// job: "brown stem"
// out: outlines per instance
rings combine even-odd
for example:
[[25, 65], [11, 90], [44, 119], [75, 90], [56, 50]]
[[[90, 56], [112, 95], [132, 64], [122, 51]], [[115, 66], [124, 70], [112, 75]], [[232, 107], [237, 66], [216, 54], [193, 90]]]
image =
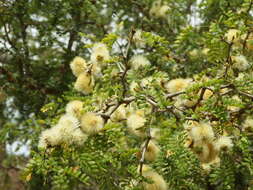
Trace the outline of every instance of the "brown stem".
[[139, 170], [141, 177], [142, 175], [142, 170], [145, 159], [145, 154], [147, 150], [149, 143], [151, 139], [151, 135], [150, 128], [147, 128], [147, 138], [141, 152], [141, 158], [139, 162], [139, 166], [140, 166]]

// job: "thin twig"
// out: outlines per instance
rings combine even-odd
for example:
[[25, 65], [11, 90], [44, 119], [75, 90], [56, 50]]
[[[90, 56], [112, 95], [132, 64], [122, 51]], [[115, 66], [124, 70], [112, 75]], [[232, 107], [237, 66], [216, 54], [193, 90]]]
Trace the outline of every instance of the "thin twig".
[[245, 92], [239, 91], [238, 90], [238, 94], [242, 95], [243, 96], [247, 97], [253, 100], [253, 95]]
[[165, 95], [166, 99], [172, 98], [182, 94], [185, 94], [185, 92], [183, 91], [174, 93], [167, 94]]
[[139, 170], [141, 177], [142, 175], [142, 170], [145, 158], [145, 154], [148, 148], [149, 143], [151, 139], [151, 135], [150, 128], [148, 128], [147, 131], [147, 138], [143, 147], [142, 150], [141, 158], [139, 162], [140, 166]]

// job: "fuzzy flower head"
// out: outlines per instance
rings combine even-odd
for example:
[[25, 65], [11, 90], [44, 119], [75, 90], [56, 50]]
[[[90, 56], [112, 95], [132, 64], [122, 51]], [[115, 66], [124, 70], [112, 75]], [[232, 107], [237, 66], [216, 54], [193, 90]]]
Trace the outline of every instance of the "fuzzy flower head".
[[92, 74], [97, 80], [97, 78], [101, 78], [102, 76], [102, 69], [100, 65], [101, 64], [95, 63], [93, 63], [92, 66]]
[[200, 52], [204, 55], [208, 55], [208, 52], [211, 50], [209, 48], [205, 48]]
[[180, 92], [186, 89], [191, 84], [192, 80], [193, 79], [187, 79], [177, 78], [179, 79], [174, 79], [169, 81], [165, 86], [165, 88], [169, 91], [167, 92], [173, 93]]
[[62, 116], [61, 117], [58, 122], [59, 125], [63, 125], [61, 124], [68, 126], [70, 128], [75, 128], [79, 126], [79, 122], [77, 118], [74, 116], [70, 114], [66, 114]]
[[141, 112], [143, 111], [136, 111], [136, 112], [131, 114], [127, 119], [127, 126], [129, 130], [129, 132], [135, 135], [140, 137], [144, 137], [145, 136], [144, 127], [146, 120], [143, 113]]
[[243, 123], [243, 130], [253, 130], [253, 118], [250, 117], [246, 118], [246, 119]]
[[84, 114], [81, 119], [81, 129], [86, 133], [90, 135], [98, 133], [103, 127], [104, 125], [104, 121], [102, 117], [96, 114], [91, 112], [88, 112]]
[[142, 68], [150, 65], [150, 62], [149, 61], [145, 56], [141, 55], [136, 55], [132, 57], [130, 61], [131, 67], [132, 69], [137, 70], [140, 68]]
[[250, 65], [245, 57], [246, 56], [240, 55], [238, 56], [232, 56], [232, 59], [234, 63], [233, 64], [233, 68], [240, 70], [238, 71], [243, 71], [247, 70], [250, 66]]
[[79, 128], [80, 124], [77, 118], [72, 115], [68, 114], [66, 114], [62, 116], [58, 122], [58, 124], [54, 127], [58, 130], [62, 137], [65, 141], [69, 141], [72, 137], [71, 136], [74, 130], [78, 128]]
[[209, 173], [211, 171], [212, 167], [219, 167], [220, 165], [220, 159], [217, 155], [215, 158], [215, 159], [210, 162], [206, 163], [202, 163], [201, 166], [203, 170], [207, 173]]
[[91, 93], [93, 89], [94, 84], [94, 80], [92, 75], [91, 74], [87, 72], [84, 72], [80, 74], [77, 79], [74, 85], [74, 87], [77, 91], [81, 92], [86, 95]]
[[156, 140], [160, 139], [161, 135], [161, 130], [158, 128], [151, 128], [150, 130], [151, 138]]
[[[142, 175], [149, 180], [153, 182], [151, 183], [143, 182], [143, 184], [144, 190], [167, 190], [167, 185], [163, 177], [156, 172], [150, 167], [144, 164], [142, 167]], [[138, 172], [140, 172], [140, 165], [138, 168]]]
[[165, 18], [167, 15], [168, 9], [169, 11], [169, 6], [165, 4], [166, 5], [162, 5], [158, 10], [157, 15], [156, 13], [157, 17], [161, 18]]
[[136, 31], [133, 36], [133, 41], [136, 45], [136, 46], [141, 48], [144, 47], [145, 47], [146, 42], [145, 41], [142, 37], [142, 31], [140, 30], [136, 30]]
[[71, 63], [70, 62], [70, 67], [72, 71], [73, 74], [77, 77], [83, 72], [84, 72], [87, 67], [87, 63], [86, 62], [83, 58], [79, 57], [75, 57]]
[[121, 121], [126, 119], [126, 108], [124, 104], [121, 104], [111, 116], [111, 120], [114, 121]]
[[231, 149], [233, 147], [233, 143], [231, 137], [227, 136], [222, 136], [215, 142], [215, 146], [216, 150], [221, 151], [219, 150], [224, 150]]
[[74, 116], [78, 118], [80, 118], [82, 109], [83, 107], [83, 102], [76, 100], [72, 101], [70, 101], [66, 106], [66, 113], [67, 113]]
[[61, 136], [63, 142], [67, 144], [73, 144], [82, 145], [87, 139], [87, 135], [82, 132], [80, 128], [80, 124], [78, 119], [72, 115], [68, 114], [64, 114], [60, 119], [57, 125], [56, 124], [56, 128], [59, 132]]
[[[207, 163], [211, 160], [209, 158], [210, 152], [213, 148], [212, 144], [204, 143], [200, 143], [196, 144], [195, 142], [194, 147], [194, 151], [197, 155], [199, 159], [202, 163]], [[210, 145], [212, 146], [209, 146]]]
[[194, 58], [198, 56], [199, 56], [199, 50], [198, 49], [194, 49], [190, 51], [189, 54], [190, 56]]
[[189, 134], [192, 139], [193, 139], [194, 143], [198, 144], [204, 142], [209, 142], [213, 141], [214, 137], [214, 133], [212, 128], [209, 123], [200, 122], [199, 125], [196, 126], [191, 129]]
[[75, 144], [80, 145], [87, 140], [87, 135], [82, 132], [79, 127], [79, 123], [78, 119], [73, 116], [69, 114], [65, 114], [59, 120], [57, 125], [53, 127], [42, 132], [40, 138], [38, 147], [41, 148], [46, 148], [49, 146], [56, 146], [62, 144], [66, 144], [70, 145], [71, 144]]
[[192, 128], [199, 126], [199, 123], [196, 121], [188, 121], [184, 123], [183, 126], [186, 131], [189, 132], [193, 129]]
[[102, 66], [104, 65], [104, 61], [110, 60], [108, 59], [110, 58], [109, 51], [106, 45], [102, 43], [98, 43], [94, 44], [94, 45], [92, 49], [91, 60], [94, 63], [98, 63], [102, 65]]
[[149, 13], [151, 17], [161, 18], [165, 18], [168, 10], [169, 10], [169, 6], [165, 4], [162, 4], [161, 0], [157, 0], [155, 1], [154, 1], [150, 10]]
[[49, 146], [54, 146], [58, 145], [62, 143], [62, 140], [61, 135], [57, 127], [52, 127], [52, 128], [44, 130], [41, 134], [39, 138], [39, 140], [38, 147], [41, 148], [45, 149], [46, 148]]
[[70, 143], [75, 144], [80, 146], [81, 144], [82, 146], [84, 142], [88, 139], [88, 135], [82, 132], [83, 131], [79, 128], [75, 128], [71, 134], [71, 138]]
[[[160, 149], [156, 143], [154, 143], [156, 142], [152, 140], [150, 141], [149, 142], [149, 143], [147, 147], [147, 149], [145, 153], [145, 160], [150, 161], [154, 161], [157, 157], [160, 151]], [[143, 147], [145, 146], [145, 142], [142, 146]]]
[[153, 17], [157, 17], [157, 13], [159, 10], [161, 6], [161, 0], [157, 0], [153, 2], [151, 7], [149, 11], [150, 16]]
[[225, 35], [225, 37], [229, 43], [234, 42], [235, 42], [239, 41], [240, 37], [239, 39], [240, 31], [236, 29], [230, 29], [230, 31], [229, 29]]

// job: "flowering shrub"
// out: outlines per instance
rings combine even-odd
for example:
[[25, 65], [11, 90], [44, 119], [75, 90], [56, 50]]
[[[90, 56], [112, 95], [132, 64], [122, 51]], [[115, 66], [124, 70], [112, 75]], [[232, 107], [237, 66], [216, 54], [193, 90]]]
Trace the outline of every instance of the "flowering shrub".
[[[39, 137], [35, 139], [32, 155], [24, 171], [24, 176], [31, 189], [38, 188], [38, 184], [44, 189], [125, 189], [164, 190], [171, 189], [178, 190], [187, 189], [248, 190], [253, 188], [253, 104], [252, 106], [253, 94], [252, 38], [253, 40], [251, 1], [243, 1], [240, 10], [236, 10], [236, 2], [232, 2], [232, 9], [213, 16], [212, 6], [208, 6], [209, 1], [203, 1], [202, 6], [208, 7], [202, 12], [206, 19], [196, 26], [184, 24], [183, 28], [172, 27], [168, 15], [181, 10], [173, 10], [170, 6], [173, 2], [157, 0], [148, 4], [142, 20], [149, 19], [154, 23], [165, 22], [168, 30], [174, 31], [174, 36], [166, 36], [166, 28], [160, 32], [153, 27], [146, 27], [124, 24], [115, 31], [111, 31], [100, 38], [80, 33], [79, 36], [85, 36], [87, 41], [82, 50], [89, 53], [75, 56], [69, 65], [74, 78], [67, 91], [53, 101], [43, 106], [41, 110], [45, 116], [40, 124]], [[220, 3], [220, 7], [228, 7]], [[179, 21], [183, 17], [178, 16]]]

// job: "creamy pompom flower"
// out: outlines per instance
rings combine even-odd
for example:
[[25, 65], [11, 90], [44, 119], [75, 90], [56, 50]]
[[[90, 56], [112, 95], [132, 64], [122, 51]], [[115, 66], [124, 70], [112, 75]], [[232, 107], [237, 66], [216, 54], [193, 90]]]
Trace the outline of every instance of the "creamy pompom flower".
[[204, 163], [208, 163], [212, 158], [210, 158], [211, 154], [211, 151], [214, 150], [213, 145], [212, 143], [200, 142], [202, 143], [194, 143], [194, 151], [197, 155], [200, 161], [200, 162]]
[[80, 127], [80, 123], [78, 119], [72, 115], [68, 114], [66, 114], [62, 116], [61, 117], [58, 122], [58, 123], [55, 127], [59, 132], [62, 137], [63, 141], [69, 144], [69, 143], [72, 139], [72, 134], [74, 131], [74, 130], [79, 128]]
[[61, 116], [58, 122], [58, 125], [65, 125], [66, 127], [68, 126], [70, 128], [75, 128], [80, 126], [80, 124], [78, 120], [75, 116], [72, 115], [67, 113], [67, 114]]
[[167, 14], [168, 9], [169, 11], [169, 6], [166, 4], [162, 4], [162, 1], [161, 0], [158, 0], [154, 1], [151, 8], [150, 9], [149, 13], [151, 17], [161, 18], [165, 18]]
[[88, 72], [84, 72], [80, 74], [77, 79], [74, 85], [74, 87], [77, 91], [81, 92], [86, 95], [91, 93], [93, 91], [94, 83], [94, 79], [92, 75], [90, 75], [92, 74]]
[[169, 9], [169, 6], [167, 5], [162, 5], [158, 10], [157, 15], [156, 13], [157, 17], [163, 18], [167, 16], [167, 13]]
[[92, 66], [92, 70], [91, 68], [92, 72], [92, 74], [97, 80], [97, 78], [101, 78], [103, 75], [102, 74], [102, 70], [101, 66], [97, 63], [93, 63]]
[[146, 46], [144, 45], [146, 44], [145, 41], [142, 36], [142, 30], [136, 30], [136, 31], [133, 36], [133, 41], [136, 45], [136, 46], [141, 48]]
[[[150, 140], [147, 147], [145, 154], [145, 160], [150, 161], [154, 161], [157, 157], [160, 151], [160, 149], [156, 142], [152, 140]], [[142, 144], [142, 147], [146, 146], [145, 145], [145, 144], [146, 143]]]
[[84, 72], [87, 67], [87, 64], [85, 60], [81, 57], [77, 57], [79, 56], [75, 57], [71, 63], [70, 62], [70, 67], [72, 71], [73, 74], [77, 77], [83, 72]]
[[253, 130], [253, 118], [249, 117], [245, 119], [245, 122], [244, 120], [242, 127], [243, 125], [243, 130], [248, 130], [249, 129]]
[[[147, 178], [149, 180], [153, 182], [151, 183], [143, 182], [142, 184], [144, 188], [144, 190], [167, 190], [167, 185], [163, 177], [156, 172], [150, 167], [144, 164], [142, 167], [142, 173], [143, 177]], [[138, 168], [138, 172], [140, 172], [140, 165]]]
[[81, 119], [81, 129], [86, 133], [90, 135], [95, 134], [102, 130], [102, 129], [104, 125], [104, 121], [102, 117], [96, 114], [91, 112], [88, 112], [84, 114]]
[[126, 112], [127, 114], [126, 108], [124, 104], [121, 104], [111, 116], [110, 119], [113, 121], [121, 121], [126, 119]]
[[205, 48], [200, 52], [204, 55], [208, 55], [208, 52], [211, 50], [209, 48]]
[[41, 148], [46, 148], [49, 146], [54, 146], [62, 144], [66, 144], [70, 145], [71, 144], [75, 144], [80, 145], [87, 140], [87, 135], [82, 132], [79, 127], [80, 125], [78, 119], [72, 115], [68, 114], [64, 114], [59, 120], [57, 125], [53, 127], [42, 132], [39, 143], [38, 147]]
[[131, 114], [127, 119], [127, 126], [129, 130], [129, 132], [135, 135], [140, 137], [144, 137], [145, 135], [144, 127], [146, 120], [144, 116], [141, 112], [136, 111], [136, 112]]
[[133, 56], [130, 60], [130, 64], [132, 69], [137, 70], [140, 68], [142, 68], [150, 65], [150, 64], [149, 60], [144, 56], [142, 55], [137, 55]]
[[66, 113], [67, 113], [74, 116], [78, 118], [80, 118], [82, 109], [83, 107], [83, 102], [78, 100], [73, 100], [75, 101], [70, 101], [66, 106]]
[[226, 149], [231, 149], [233, 147], [233, 143], [231, 137], [227, 136], [222, 136], [216, 140], [215, 145], [216, 150], [219, 151]]
[[55, 126], [49, 129], [44, 130], [41, 134], [39, 138], [39, 142], [38, 147], [41, 148], [45, 149], [46, 148], [49, 146], [54, 146], [58, 145], [62, 143], [62, 137], [60, 132], [57, 127], [58, 126]]
[[161, 136], [161, 130], [158, 128], [151, 128], [150, 130], [150, 134], [152, 139], [159, 140]]
[[200, 54], [198, 49], [194, 49], [190, 51], [189, 54], [190, 56], [195, 58], [196, 57], [200, 55], [198, 54]]
[[183, 125], [184, 129], [188, 132], [189, 132], [193, 129], [191, 128], [198, 127], [199, 126], [199, 122], [195, 121], [190, 121], [192, 120], [185, 122]]
[[210, 124], [209, 123], [201, 122], [200, 122], [198, 126], [196, 126], [191, 129], [189, 134], [192, 139], [193, 139], [194, 143], [198, 143], [197, 144], [204, 142], [204, 141], [209, 142], [213, 141], [214, 139], [214, 133], [212, 128]]
[[212, 167], [219, 167], [220, 165], [220, 159], [217, 155], [216, 158], [210, 162], [206, 163], [202, 163], [201, 166], [204, 171], [208, 173], [211, 171]]
[[239, 40], [240, 31], [236, 29], [229, 29], [225, 35], [225, 37], [229, 43], [234, 42], [238, 42]]
[[92, 49], [91, 57], [91, 61], [94, 63], [101, 63], [99, 64], [104, 65], [104, 62], [110, 59], [110, 56], [109, 51], [107, 47], [104, 43], [95, 43]]
[[157, 0], [153, 2], [151, 7], [149, 11], [150, 16], [153, 17], [157, 17], [157, 13], [158, 13], [161, 6], [161, 0]]
[[232, 58], [233, 62], [234, 62], [232, 66], [240, 71], [243, 71], [247, 70], [250, 66], [250, 65], [246, 58], [244, 57], [246, 56], [240, 55], [238, 56], [232, 56]]
[[80, 128], [75, 128], [71, 134], [72, 135], [71, 142], [74, 144], [79, 145], [83, 145], [84, 142], [88, 139], [88, 135], [82, 132]]
[[60, 119], [56, 127], [61, 135], [62, 139], [63, 142], [67, 144], [73, 144], [82, 145], [87, 139], [87, 135], [82, 132], [80, 128], [80, 123], [78, 119], [72, 115], [68, 114], [64, 114]]
[[187, 79], [180, 78], [171, 80], [166, 84], [165, 83], [165, 88], [169, 91], [167, 92], [173, 93], [180, 92], [184, 90], [192, 83], [192, 79]]

